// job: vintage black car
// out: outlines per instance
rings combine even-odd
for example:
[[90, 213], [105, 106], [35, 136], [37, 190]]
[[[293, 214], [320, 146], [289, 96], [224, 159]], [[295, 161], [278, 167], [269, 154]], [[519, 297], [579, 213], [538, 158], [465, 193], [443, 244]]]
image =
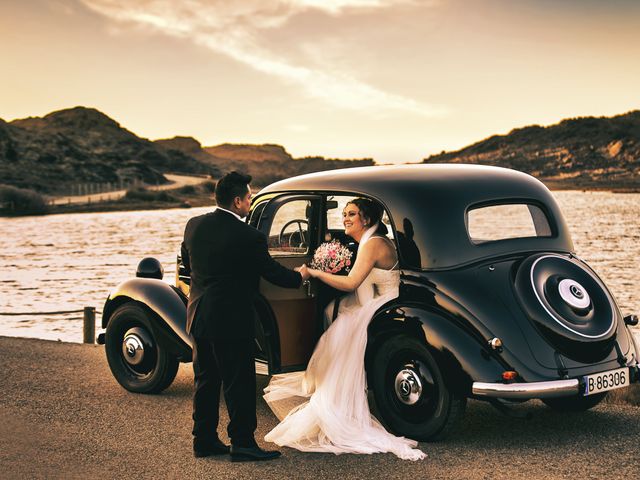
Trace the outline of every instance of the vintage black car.
[[[344, 235], [340, 212], [348, 200], [358, 195], [376, 200], [385, 208], [385, 219], [400, 256], [401, 280], [399, 297], [383, 306], [370, 321], [365, 367], [380, 417], [392, 432], [420, 440], [444, 438], [464, 414], [467, 398], [487, 400], [505, 412], [512, 404], [536, 398], [558, 410], [579, 411], [594, 407], [611, 390], [638, 381], [638, 348], [627, 326], [638, 323], [635, 314], [623, 317], [610, 292], [595, 272], [576, 255], [567, 227], [555, 199], [543, 184], [529, 175], [503, 168], [462, 165], [415, 165], [411, 166], [355, 168], [300, 176], [272, 184], [257, 194], [247, 221], [268, 236], [271, 255], [290, 268], [309, 262], [317, 245], [332, 239], [354, 243]], [[162, 268], [157, 260], [146, 258], [139, 264], [137, 277], [120, 284], [110, 295], [103, 309], [107, 359], [115, 377], [126, 390], [149, 393], [162, 391], [174, 380], [178, 363], [191, 361], [191, 341], [184, 328], [189, 280], [179, 263], [175, 288], [162, 281]], [[259, 372], [271, 374], [304, 369], [324, 328], [324, 308], [336, 294], [312, 280], [298, 290], [280, 288], [263, 281], [256, 307], [256, 360]]]

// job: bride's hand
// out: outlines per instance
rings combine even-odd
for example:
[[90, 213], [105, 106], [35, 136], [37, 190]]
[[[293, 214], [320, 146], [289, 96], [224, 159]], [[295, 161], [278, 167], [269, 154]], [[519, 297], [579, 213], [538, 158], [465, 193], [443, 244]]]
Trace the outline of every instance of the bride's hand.
[[316, 279], [321, 271], [316, 269], [310, 268], [307, 269], [307, 270], [310, 276]]
[[294, 268], [295, 271], [300, 273], [302, 277], [303, 281], [307, 281], [310, 276], [309, 270], [305, 263], [299, 267]]

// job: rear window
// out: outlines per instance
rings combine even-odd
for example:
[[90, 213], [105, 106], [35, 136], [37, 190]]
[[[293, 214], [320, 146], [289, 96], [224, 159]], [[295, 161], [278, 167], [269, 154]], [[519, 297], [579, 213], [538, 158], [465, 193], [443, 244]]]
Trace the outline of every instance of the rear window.
[[552, 235], [550, 224], [545, 214], [541, 208], [535, 205], [523, 203], [519, 204], [511, 204], [491, 205], [470, 209], [467, 214], [467, 226], [468, 234], [473, 243], [477, 244], [494, 241], [517, 238], [532, 237], [548, 237]]

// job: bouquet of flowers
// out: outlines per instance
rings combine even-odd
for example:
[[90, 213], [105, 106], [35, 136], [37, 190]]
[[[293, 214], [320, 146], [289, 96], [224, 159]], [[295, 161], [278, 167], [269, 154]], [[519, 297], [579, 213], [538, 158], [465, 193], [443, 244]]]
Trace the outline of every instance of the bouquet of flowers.
[[329, 242], [323, 243], [315, 250], [313, 259], [310, 263], [310, 267], [315, 269], [334, 274], [336, 274], [342, 271], [348, 272], [350, 270], [352, 253], [347, 247], [343, 245], [337, 240]]

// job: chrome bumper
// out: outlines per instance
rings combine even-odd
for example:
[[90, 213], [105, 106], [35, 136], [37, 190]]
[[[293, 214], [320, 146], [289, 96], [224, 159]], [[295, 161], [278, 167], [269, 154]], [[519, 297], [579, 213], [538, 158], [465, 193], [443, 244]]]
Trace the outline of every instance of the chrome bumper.
[[568, 379], [566, 380], [560, 380], [540, 382], [503, 384], [504, 383], [492, 383], [474, 382], [472, 386], [472, 393], [477, 396], [484, 397], [491, 397], [511, 399], [549, 398], [576, 395], [580, 392], [579, 379]]

